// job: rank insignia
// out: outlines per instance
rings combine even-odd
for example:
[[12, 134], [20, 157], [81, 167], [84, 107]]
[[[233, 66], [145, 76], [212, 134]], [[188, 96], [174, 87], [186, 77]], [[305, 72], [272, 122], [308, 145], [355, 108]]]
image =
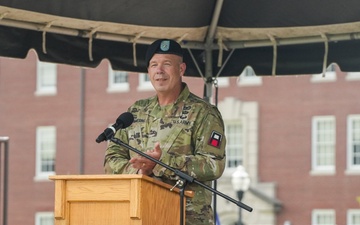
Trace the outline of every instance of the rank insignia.
[[219, 133], [215, 131], [212, 131], [210, 138], [208, 142], [209, 145], [214, 146], [212, 147], [220, 148], [222, 139], [222, 134]]
[[170, 41], [166, 40], [165, 40], [161, 42], [160, 47], [161, 51], [164, 51], [165, 52], [169, 50], [170, 46]]

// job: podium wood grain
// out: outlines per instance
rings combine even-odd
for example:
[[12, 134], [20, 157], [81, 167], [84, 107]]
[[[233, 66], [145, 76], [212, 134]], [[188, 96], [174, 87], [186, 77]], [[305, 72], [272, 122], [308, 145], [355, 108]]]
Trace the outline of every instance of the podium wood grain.
[[[144, 175], [55, 175], [48, 178], [55, 181], [55, 202], [54, 209], [55, 225], [164, 225], [179, 224], [180, 218], [180, 198], [179, 191], [176, 187], [173, 191], [170, 191], [171, 186], [162, 182]], [[184, 202], [187, 197], [192, 197], [194, 193], [186, 191]]]

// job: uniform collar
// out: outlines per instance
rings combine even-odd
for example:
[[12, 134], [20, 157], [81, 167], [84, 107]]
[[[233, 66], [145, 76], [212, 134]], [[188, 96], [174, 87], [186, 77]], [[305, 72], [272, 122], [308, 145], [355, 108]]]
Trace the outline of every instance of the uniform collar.
[[159, 106], [157, 97], [156, 96], [152, 99], [150, 103], [145, 110], [147, 111], [149, 115], [156, 117], [156, 116], [159, 112], [160, 111], [164, 110], [167, 111], [165, 114], [174, 116], [180, 113], [181, 113], [182, 106], [184, 101], [189, 97], [190, 93], [190, 91], [186, 83], [182, 82], [182, 90], [180, 94], [176, 100], [173, 104], [161, 107]]

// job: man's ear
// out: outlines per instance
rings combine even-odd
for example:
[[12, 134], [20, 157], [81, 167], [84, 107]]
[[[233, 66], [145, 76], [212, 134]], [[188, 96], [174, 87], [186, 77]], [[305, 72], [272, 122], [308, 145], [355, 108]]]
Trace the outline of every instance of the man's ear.
[[186, 65], [184, 62], [180, 64], [180, 70], [181, 76], [183, 76], [186, 70]]

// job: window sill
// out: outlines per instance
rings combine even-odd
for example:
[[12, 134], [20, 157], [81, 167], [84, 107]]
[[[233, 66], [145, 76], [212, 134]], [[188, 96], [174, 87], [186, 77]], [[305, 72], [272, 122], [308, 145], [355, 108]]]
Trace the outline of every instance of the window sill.
[[122, 87], [111, 87], [107, 88], [107, 93], [118, 93], [125, 92], [129, 92], [130, 89], [129, 86], [124, 86]]
[[348, 169], [343, 173], [346, 175], [360, 175], [360, 169]]
[[151, 84], [149, 85], [141, 85], [137, 87], [137, 90], [140, 91], [153, 91], [154, 89], [152, 85]]
[[47, 182], [52, 180], [49, 180], [49, 176], [55, 175], [55, 173], [50, 173], [45, 175], [38, 175], [34, 177], [34, 181], [39, 182]]
[[310, 175], [315, 176], [331, 176], [336, 174], [335, 171], [336, 170], [312, 170], [311, 172], [310, 170]]
[[35, 96], [55, 96], [57, 93], [57, 91], [36, 91], [35, 94]]

